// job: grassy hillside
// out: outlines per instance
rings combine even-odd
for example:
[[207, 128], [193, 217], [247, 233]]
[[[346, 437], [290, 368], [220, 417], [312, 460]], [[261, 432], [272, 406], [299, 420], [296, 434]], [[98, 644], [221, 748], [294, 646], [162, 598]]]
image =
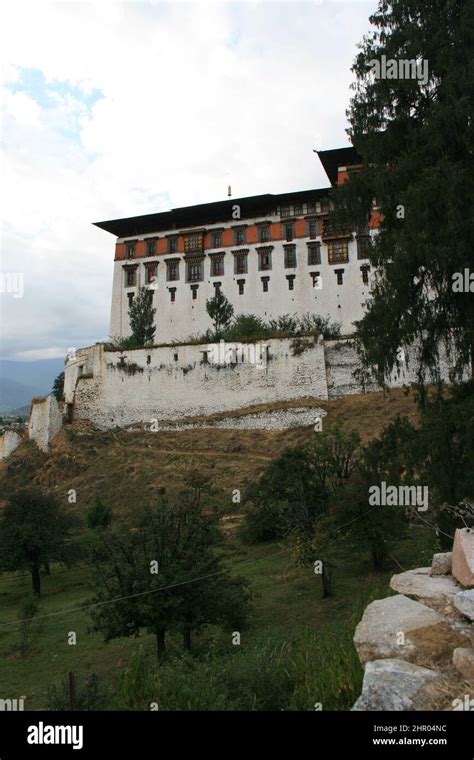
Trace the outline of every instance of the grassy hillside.
[[[47, 455], [40, 452], [32, 442], [24, 444], [0, 467], [0, 490], [5, 501], [11, 489], [34, 483], [63, 496], [66, 504], [69, 489], [76, 489], [77, 503], [69, 507], [82, 516], [96, 494], [113, 509], [115, 520], [133, 523], [136, 507], [154, 498], [160, 486], [175, 493], [184, 487], [189, 473], [197, 469], [212, 478], [213, 493], [203, 498], [205, 504], [218, 506], [223, 514], [240, 509], [231, 500], [232, 491], [259, 477], [268, 463], [286, 448], [302, 442], [315, 434], [312, 427], [280, 431], [203, 429], [149, 433], [123, 431], [97, 432], [89, 424], [77, 422], [61, 431]], [[367, 600], [389, 594], [388, 580], [393, 570], [374, 574], [363, 560], [355, 561], [341, 545], [335, 575], [336, 596], [322, 599], [320, 580], [310, 568], [294, 568], [286, 546], [275, 544], [243, 546], [228, 527], [231, 521], [222, 521], [227, 536], [223, 551], [229, 571], [249, 578], [256, 594], [250, 626], [242, 632], [241, 653], [247, 653], [251, 663], [256, 653], [284, 651], [283, 670], [292, 674], [292, 694], [281, 709], [314, 709], [314, 703], [322, 700], [325, 709], [348, 709], [360, 690], [362, 672], [350, 640]], [[73, 670], [82, 681], [94, 672], [109, 696], [108, 705], [117, 706], [118, 674], [141, 644], [154, 658], [155, 640], [146, 634], [137, 639], [119, 639], [106, 644], [98, 633], [90, 633], [90, 615], [82, 607], [93, 594], [90, 570], [82, 564], [70, 568], [52, 567], [51, 577], [45, 576], [37, 621], [30, 626], [28, 651], [20, 653], [22, 604], [30, 594], [30, 576], [12, 572], [0, 575], [0, 678], [5, 697], [27, 696], [27, 708], [48, 707], [48, 688]], [[328, 412], [323, 429], [328, 430], [340, 420], [351, 430], [357, 430], [365, 442], [377, 435], [399, 413], [416, 420], [417, 415], [412, 396], [398, 389], [390, 393], [348, 397], [330, 402], [304, 401], [260, 407], [264, 410], [296, 406], [322, 407]], [[177, 702], [166, 685], [183, 678], [187, 685], [197, 679], [206, 682], [209, 653], [219, 654], [217, 668], [229, 657], [239, 657], [231, 643], [231, 632], [209, 627], [193, 640], [197, 672], [180, 674], [183, 664], [180, 638], [170, 635], [168, 643], [170, 660], [162, 672], [164, 698], [172, 707], [213, 709], [213, 695], [196, 685], [192, 699]], [[411, 541], [401, 542], [393, 556], [393, 569], [420, 564]], [[70, 647], [67, 635], [74, 630], [78, 644]], [[245, 659], [233, 660], [238, 670]]]
[[[117, 518], [127, 517], [132, 520], [135, 507], [154, 498], [159, 487], [164, 487], [171, 493], [182, 489], [190, 472], [197, 469], [212, 479], [213, 493], [208, 499], [224, 512], [233, 508], [231, 498], [233, 489], [244, 489], [247, 484], [258, 478], [270, 461], [280, 455], [285, 448], [295, 446], [315, 434], [312, 426], [280, 431], [208, 429], [146, 433], [122, 430], [103, 432], [96, 431], [89, 423], [78, 422], [63, 429], [56, 438], [48, 454], [42, 454], [32, 442], [24, 444], [5, 462], [0, 465], [0, 493], [4, 499], [10, 490], [31, 483], [64, 495], [65, 500], [70, 489], [75, 489], [77, 494], [76, 513], [81, 515], [97, 494], [112, 508]], [[389, 422], [399, 414], [404, 414], [416, 421], [417, 413], [412, 394], [406, 396], [401, 388], [386, 394], [380, 393], [350, 396], [331, 401], [305, 400], [267, 405], [237, 412], [239, 416], [252, 412], [304, 406], [325, 409], [324, 430], [329, 430], [337, 421], [342, 421], [348, 430], [357, 430], [365, 442], [378, 435]], [[234, 414], [215, 415], [212, 419], [221, 419]]]

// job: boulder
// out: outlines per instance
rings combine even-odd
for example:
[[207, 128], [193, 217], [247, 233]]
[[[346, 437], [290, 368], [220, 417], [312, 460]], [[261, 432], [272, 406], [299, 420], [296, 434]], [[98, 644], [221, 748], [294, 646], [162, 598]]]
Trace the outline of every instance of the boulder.
[[362, 692], [352, 708], [353, 711], [405, 711], [423, 709], [416, 704], [426, 685], [440, 679], [439, 675], [436, 671], [415, 665], [400, 659], [382, 659], [366, 663]]
[[452, 606], [454, 597], [461, 589], [451, 576], [431, 575], [430, 568], [419, 568], [408, 571], [393, 576], [390, 582], [390, 587], [395, 591], [406, 596], [413, 597], [430, 607], [439, 611], [444, 610], [448, 604]]
[[474, 622], [474, 589], [463, 591], [456, 594], [453, 601], [456, 608], [466, 617], [470, 620]]
[[474, 587], [474, 529], [466, 528], [455, 530], [452, 563], [452, 573], [462, 586], [469, 588]]
[[471, 645], [463, 632], [454, 628], [448, 620], [432, 609], [403, 595], [399, 595], [372, 602], [366, 609], [362, 618], [355, 631], [354, 642], [361, 663], [387, 658], [401, 658], [419, 665], [428, 665], [451, 662], [454, 648]]
[[465, 680], [474, 683], [474, 648], [455, 648], [453, 655], [453, 663], [457, 670], [461, 673]]
[[450, 575], [452, 571], [452, 552], [448, 552], [444, 553], [438, 553], [434, 554], [431, 567], [430, 574], [432, 576], [439, 576]]

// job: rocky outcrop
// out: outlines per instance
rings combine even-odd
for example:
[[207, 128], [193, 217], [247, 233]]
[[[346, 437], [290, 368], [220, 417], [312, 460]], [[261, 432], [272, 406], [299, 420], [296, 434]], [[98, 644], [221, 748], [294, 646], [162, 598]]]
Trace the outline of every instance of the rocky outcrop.
[[354, 641], [357, 652], [362, 663], [383, 658], [400, 658], [419, 665], [438, 663], [444, 660], [451, 661], [453, 648], [466, 645], [471, 642], [461, 632], [454, 629], [450, 621], [432, 609], [403, 595], [399, 595], [372, 602], [367, 608], [355, 632]]
[[356, 711], [375, 710], [414, 710], [422, 698], [428, 684], [432, 684], [441, 679], [440, 674], [433, 670], [415, 665], [400, 659], [382, 659], [366, 663], [362, 694], [351, 709]]
[[474, 587], [474, 529], [466, 528], [456, 530], [453, 549], [452, 570], [453, 576], [465, 587], [469, 588]]
[[455, 596], [454, 600], [454, 604], [457, 609], [460, 613], [471, 621], [474, 621], [474, 589], [470, 590], [462, 591]]
[[430, 575], [430, 568], [419, 568], [402, 573], [393, 576], [390, 582], [390, 587], [399, 593], [416, 599], [420, 601], [424, 604], [436, 610], [443, 610], [448, 606], [453, 607], [454, 596], [463, 588], [450, 576], [444, 575]]
[[466, 680], [470, 682], [474, 685], [474, 648], [458, 648], [454, 650], [453, 657], [453, 664]]
[[390, 582], [390, 588], [398, 593], [394, 596], [375, 601], [368, 605], [354, 635], [354, 642], [359, 658], [365, 669], [362, 692], [352, 710], [447, 710], [460, 709], [455, 705], [464, 704], [474, 687], [474, 589], [466, 589], [461, 580], [470, 581], [470, 575], [465, 571], [471, 567], [470, 541], [474, 531], [466, 529], [466, 534], [462, 531], [452, 552], [434, 555], [431, 567], [419, 568], [394, 575]]

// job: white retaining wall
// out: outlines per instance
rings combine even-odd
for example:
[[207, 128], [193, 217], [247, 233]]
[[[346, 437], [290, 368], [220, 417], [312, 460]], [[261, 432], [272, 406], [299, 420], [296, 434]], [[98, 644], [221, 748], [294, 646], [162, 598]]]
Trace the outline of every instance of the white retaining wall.
[[307, 340], [312, 347], [296, 356], [292, 347], [293, 339], [267, 341], [267, 358], [265, 364], [239, 363], [211, 363], [205, 360], [206, 346], [190, 345], [118, 352], [105, 351], [102, 344], [77, 351], [76, 359], [68, 362], [66, 368], [65, 403], [74, 403], [74, 417], [88, 419], [102, 429], [126, 425], [141, 421], [149, 424], [154, 419], [179, 419], [186, 416], [208, 415], [263, 403], [307, 397], [327, 399], [327, 390], [323, 340]]
[[[152, 424], [154, 420], [174, 420], [231, 411], [263, 403], [308, 398], [325, 400], [364, 391], [352, 374], [359, 365], [355, 348], [349, 339], [325, 342], [322, 338], [272, 339], [258, 345], [261, 357], [267, 357], [266, 361], [242, 363], [225, 354], [231, 344], [226, 343], [219, 357], [213, 357], [207, 345], [164, 346], [126, 351], [108, 351], [103, 343], [79, 351], [66, 363], [65, 380], [65, 402], [73, 407], [74, 419], [88, 419], [101, 429], [127, 426], [136, 423]], [[399, 374], [393, 373], [389, 386], [397, 387], [417, 381], [412, 368], [405, 367]], [[366, 391], [378, 390], [376, 385], [370, 385]], [[442, 373], [447, 380], [447, 367]], [[245, 344], [232, 344], [238, 347]]]
[[31, 406], [28, 427], [28, 434], [29, 438], [34, 440], [42, 451], [48, 452], [50, 442], [62, 427], [62, 414], [55, 396], [49, 395], [48, 397], [33, 400]]
[[16, 432], [12, 430], [6, 430], [0, 438], [0, 461], [8, 457], [22, 442], [22, 437]]

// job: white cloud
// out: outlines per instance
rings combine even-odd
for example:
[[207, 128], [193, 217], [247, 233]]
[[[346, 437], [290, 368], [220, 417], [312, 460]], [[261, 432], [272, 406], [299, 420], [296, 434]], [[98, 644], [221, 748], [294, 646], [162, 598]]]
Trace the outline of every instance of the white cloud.
[[[25, 272], [25, 297], [13, 305], [12, 300], [1, 297], [3, 355], [14, 357], [30, 351], [49, 352], [107, 337], [114, 238], [91, 226], [92, 221], [151, 212], [177, 206], [222, 199], [231, 183], [234, 197], [328, 185], [314, 153], [315, 135], [318, 149], [346, 144], [344, 113], [349, 101], [350, 66], [376, 3], [191, 3], [5, 3], [0, 18], [0, 53], [2, 65], [2, 270]], [[21, 91], [23, 73], [28, 70], [39, 71], [46, 80], [47, 104], [34, 89]], [[21, 46], [15, 33], [13, 29], [21, 29]], [[93, 102], [96, 90], [102, 96]]]

